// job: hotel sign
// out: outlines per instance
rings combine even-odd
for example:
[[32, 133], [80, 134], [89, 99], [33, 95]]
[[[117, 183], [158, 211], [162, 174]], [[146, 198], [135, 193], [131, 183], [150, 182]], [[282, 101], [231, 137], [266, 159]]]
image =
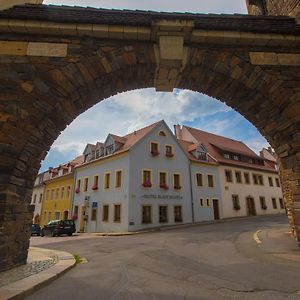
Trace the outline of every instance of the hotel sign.
[[142, 195], [141, 198], [150, 199], [181, 199], [179, 200], [183, 199], [183, 197], [178, 195], [158, 195], [153, 194], [149, 195]]

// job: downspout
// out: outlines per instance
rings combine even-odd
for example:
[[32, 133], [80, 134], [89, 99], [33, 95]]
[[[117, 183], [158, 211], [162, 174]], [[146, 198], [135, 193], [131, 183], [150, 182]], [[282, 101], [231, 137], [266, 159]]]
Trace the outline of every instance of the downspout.
[[194, 204], [193, 197], [192, 182], [191, 162], [189, 159], [189, 172], [190, 188], [191, 201], [192, 215], [192, 223], [195, 223], [194, 212]]

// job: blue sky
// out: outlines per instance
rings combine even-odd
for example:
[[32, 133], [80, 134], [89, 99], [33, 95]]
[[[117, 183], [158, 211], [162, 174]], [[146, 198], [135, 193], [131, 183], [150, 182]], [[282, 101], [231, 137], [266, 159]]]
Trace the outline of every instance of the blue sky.
[[[159, 120], [164, 119], [171, 128], [177, 123], [190, 126], [243, 141], [256, 152], [268, 145], [266, 141], [252, 125], [238, 113], [229, 107], [218, 101], [205, 95], [185, 90], [176, 90], [172, 93], [155, 92], [153, 88], [131, 91], [113, 96], [99, 103], [78, 117], [65, 129], [54, 143], [42, 164], [41, 171], [45, 170], [49, 167], [65, 162], [82, 153], [86, 143], [93, 143], [97, 141], [104, 141], [108, 133], [123, 135]], [[169, 0], [81, 0], [45, 0], [45, 4], [86, 6], [121, 9], [137, 9], [163, 11], [193, 12], [204, 13], [246, 13], [245, 0], [212, 0], [208, 1], [190, 0], [181, 1]]]

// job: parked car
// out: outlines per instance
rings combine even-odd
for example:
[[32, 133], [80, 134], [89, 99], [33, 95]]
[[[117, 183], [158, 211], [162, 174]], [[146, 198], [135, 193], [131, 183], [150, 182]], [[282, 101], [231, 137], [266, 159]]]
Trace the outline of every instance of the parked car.
[[37, 224], [32, 224], [31, 231], [31, 235], [35, 235], [40, 236], [41, 232], [41, 229], [39, 225]]
[[76, 229], [75, 224], [73, 220], [52, 220], [46, 225], [42, 228], [41, 232], [41, 236], [49, 235], [52, 236], [59, 236], [62, 234], [66, 234], [70, 236], [74, 233], [75, 233]]

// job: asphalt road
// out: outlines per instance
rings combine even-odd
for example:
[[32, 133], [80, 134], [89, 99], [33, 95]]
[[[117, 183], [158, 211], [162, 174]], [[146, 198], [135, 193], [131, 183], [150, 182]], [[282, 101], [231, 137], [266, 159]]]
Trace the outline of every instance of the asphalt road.
[[62, 250], [85, 257], [89, 262], [77, 266], [58, 279], [26, 298], [28, 300], [45, 300], [50, 299], [79, 300], [113, 300], [126, 299], [130, 300], [159, 299], [177, 300], [216, 299], [300, 299], [300, 263], [278, 258], [261, 250], [253, 239], [253, 234], [256, 230], [272, 227], [281, 227], [287, 224], [287, 216], [273, 216], [242, 219], [215, 224], [203, 225], [165, 231], [128, 236], [83, 238], [79, 237], [51, 238], [46, 239], [34, 238], [31, 245], [39, 244], [39, 247]]

